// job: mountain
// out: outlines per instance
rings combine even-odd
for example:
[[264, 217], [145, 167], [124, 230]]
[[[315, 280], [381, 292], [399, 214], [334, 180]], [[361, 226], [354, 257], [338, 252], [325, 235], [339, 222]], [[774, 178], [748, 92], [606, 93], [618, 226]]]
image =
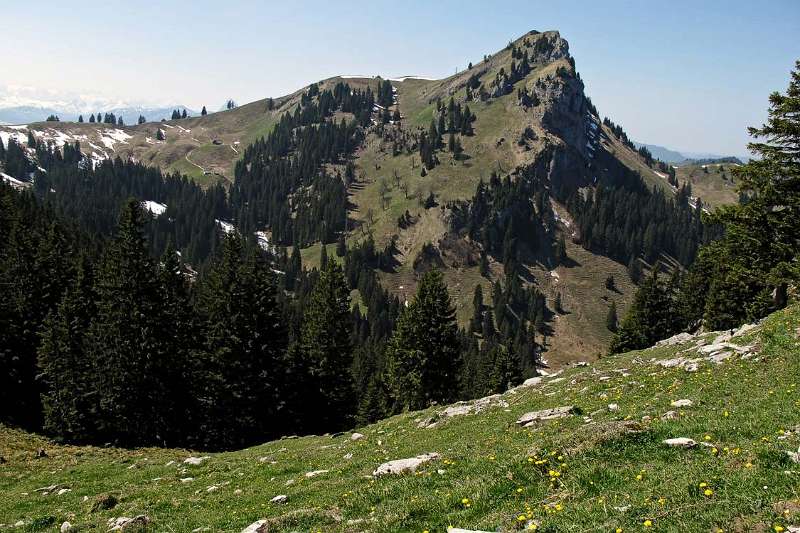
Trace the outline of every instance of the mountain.
[[136, 124], [140, 115], [144, 116], [149, 120], [156, 121], [169, 118], [175, 109], [181, 111], [186, 110], [188, 116], [195, 116], [200, 114], [181, 105], [162, 107], [126, 106], [120, 107], [87, 109], [83, 111], [62, 107], [41, 105], [43, 106], [19, 106], [0, 108], [0, 124], [26, 124], [45, 121], [50, 115], [58, 116], [61, 121], [76, 122], [81, 114], [88, 122], [89, 115], [96, 113], [112, 113], [117, 117], [122, 117], [125, 124]]
[[637, 148], [644, 147], [648, 149], [654, 157], [666, 163], [675, 164], [680, 163], [687, 158], [685, 155], [679, 152], [662, 146], [644, 143], [634, 142]]
[[638, 148], [644, 147], [648, 149], [653, 157], [667, 163], [678, 165], [685, 164], [691, 162], [699, 163], [714, 162], [720, 161], [724, 163], [731, 162], [742, 164], [742, 160], [746, 162], [750, 158], [743, 156], [727, 156], [710, 153], [696, 152], [681, 152], [657, 145], [637, 142], [633, 141], [634, 145]]
[[0, 85], [0, 124], [19, 125], [45, 121], [50, 115], [56, 115], [63, 121], [76, 121], [81, 114], [87, 122], [90, 115], [97, 113], [113, 113], [117, 117], [121, 116], [126, 124], [136, 124], [141, 114], [150, 120], [155, 121], [170, 117], [174, 109], [181, 111], [186, 110], [188, 115], [194, 116], [200, 114], [181, 105], [156, 105], [149, 103], [137, 103], [93, 95], [77, 94], [66, 91], [48, 91], [29, 87]]
[[[588, 98], [565, 39], [557, 32], [532, 31], [470, 68], [442, 80], [333, 77], [279, 98], [265, 99], [206, 116], [120, 127], [85, 123], [52, 122], [0, 128], [0, 139], [26, 143], [29, 134], [58, 146], [79, 141], [81, 150], [96, 162], [118, 156], [191, 177], [204, 186], [220, 184], [230, 189], [232, 222], [249, 233], [262, 232], [280, 246], [299, 244], [304, 266], [318, 266], [322, 239], [332, 245], [340, 233], [350, 249], [371, 240], [392, 259], [375, 271], [383, 287], [402, 301], [410, 299], [423, 272], [434, 265], [442, 269], [456, 308], [459, 324], [466, 328], [475, 313], [472, 297], [478, 284], [489, 302], [512, 290], [494, 312], [497, 327], [506, 338], [520, 329], [518, 321], [539, 327], [534, 334], [538, 363], [557, 367], [576, 360], [594, 360], [604, 351], [611, 336], [606, 319], [612, 301], [622, 316], [636, 287], [630, 277], [660, 259], [668, 264], [689, 263], [699, 242], [699, 223], [688, 226], [679, 220], [695, 215], [667, 208], [666, 199], [679, 198], [677, 209], [690, 211], [691, 200], [670, 184], [666, 170], [639, 153], [620, 127], [601, 117]], [[284, 183], [263, 162], [293, 154], [266, 141], [273, 132], [294, 136], [310, 128], [339, 123], [342, 119], [354, 120], [353, 144], [326, 158], [309, 148], [308, 159], [320, 158], [319, 171], [311, 168]], [[373, 110], [355, 110], [344, 91], [376, 99]], [[583, 202], [584, 193], [601, 185], [620, 194], [600, 196], [594, 205]], [[654, 209], [663, 219], [614, 206], [624, 198], [641, 209]], [[605, 221], [605, 210], [619, 211], [630, 218], [612, 223]], [[328, 190], [331, 175], [347, 186]], [[310, 194], [308, 201], [297, 203], [296, 196]], [[522, 282], [507, 283], [514, 271]], [[432, 121], [438, 142], [429, 135]], [[141, 200], [167, 203], [152, 196]], [[321, 113], [322, 103], [335, 107]]]
[[[589, 367], [569, 367], [562, 373], [536, 378], [506, 393], [475, 401], [405, 413], [340, 434], [282, 439], [229, 453], [199, 453], [181, 449], [66, 446], [35, 435], [1, 426], [0, 523], [17, 524], [18, 529], [50, 531], [69, 521], [71, 528], [103, 530], [131, 518], [130, 531], [148, 522], [147, 530], [188, 531], [205, 528], [211, 531], [435, 532], [486, 531], [792, 531], [800, 522], [796, 479], [799, 439], [796, 378], [800, 369], [797, 331], [800, 309], [795, 305], [739, 332], [711, 332], [681, 336], [653, 348], [606, 358]], [[374, 475], [388, 461], [420, 457], [414, 473]], [[525, 428], [518, 421], [526, 417], [533, 421]]]

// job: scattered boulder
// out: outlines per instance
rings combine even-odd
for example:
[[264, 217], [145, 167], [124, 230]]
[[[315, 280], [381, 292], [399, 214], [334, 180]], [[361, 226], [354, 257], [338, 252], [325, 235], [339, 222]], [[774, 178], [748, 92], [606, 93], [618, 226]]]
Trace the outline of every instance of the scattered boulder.
[[508, 402], [504, 400], [500, 394], [495, 394], [468, 402], [458, 402], [445, 408], [445, 409], [434, 414], [434, 415], [419, 422], [418, 427], [423, 428], [432, 428], [437, 426], [442, 420], [457, 416], [476, 414], [490, 407], [497, 406], [505, 408], [508, 407]]
[[529, 412], [524, 414], [517, 420], [517, 424], [521, 425], [524, 427], [529, 427], [540, 421], [545, 421], [555, 419], [568, 417], [576, 412], [575, 406], [565, 406]]
[[37, 458], [44, 458], [48, 457], [48, 455], [44, 449], [41, 448], [37, 450], [36, 455]]
[[108, 523], [109, 527], [109, 531], [122, 531], [140, 529], [145, 530], [146, 526], [150, 523], [150, 519], [145, 515], [138, 515], [132, 518], [122, 517], [109, 519]]
[[794, 463], [800, 463], [800, 447], [798, 447], [798, 451], [797, 452], [787, 451], [787, 454]]
[[674, 447], [691, 448], [696, 446], [697, 442], [692, 439], [683, 437], [677, 438], [672, 438], [664, 440], [663, 443], [670, 447]]
[[354, 432], [351, 436], [350, 438], [352, 441], [356, 441], [364, 438], [365, 437], [363, 434], [356, 432]]
[[61, 524], [60, 529], [60, 533], [70, 533], [72, 530], [72, 526], [70, 522], [66, 521]]
[[656, 347], [669, 346], [673, 346], [683, 344], [693, 339], [695, 336], [689, 333], [683, 332], [675, 335], [669, 338], [660, 341], [655, 344]]
[[662, 420], [674, 420], [678, 418], [679, 416], [677, 412], [671, 410], [666, 412], [659, 418]]
[[740, 327], [733, 335], [734, 337], [738, 337], [743, 335], [749, 332], [758, 327], [758, 323], [754, 323], [750, 324], [746, 324]]
[[259, 520], [251, 524], [241, 531], [241, 533], [261, 533], [264, 531], [263, 526], [267, 525], [267, 520]]
[[382, 464], [373, 472], [373, 476], [378, 476], [390, 474], [396, 474], [413, 473], [421, 465], [439, 458], [439, 453], [427, 453], [412, 458], [402, 459], [390, 461]]
[[288, 496], [286, 495], [280, 495], [273, 497], [270, 501], [271, 503], [280, 504], [285, 504], [288, 500]]
[[183, 463], [191, 465], [196, 465], [194, 466], [200, 465], [205, 461], [211, 458], [209, 457], [211, 456], [205, 456], [201, 457], [190, 457], [184, 460]]
[[317, 470], [315, 471], [311, 471], [306, 473], [305, 476], [306, 478], [310, 478], [318, 476], [329, 472], [329, 470]]
[[535, 386], [541, 384], [543, 380], [544, 379], [540, 376], [536, 376], [528, 379], [523, 382], [519, 387], [519, 388]]
[[614, 403], [612, 403], [608, 405], [608, 410], [613, 412], [618, 411], [619, 411], [620, 408], [618, 404]]
[[689, 399], [678, 399], [680, 400], [675, 400], [671, 402], [671, 406], [673, 407], [680, 408], [685, 408], [692, 407], [693, 405], [693, 401]]

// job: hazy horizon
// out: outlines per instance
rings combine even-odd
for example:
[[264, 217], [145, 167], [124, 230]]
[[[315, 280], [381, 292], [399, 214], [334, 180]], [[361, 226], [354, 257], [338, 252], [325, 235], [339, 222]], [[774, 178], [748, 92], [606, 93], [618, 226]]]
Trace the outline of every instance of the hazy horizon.
[[745, 1], [709, 2], [700, 7], [685, 1], [645, 7], [630, 2], [576, 3], [569, 9], [537, 1], [522, 9], [501, 5], [488, 10], [476, 2], [407, 3], [400, 11], [392, 3], [380, 1], [361, 6], [308, 1], [293, 5], [235, 0], [223, 6], [207, 1], [142, 2], [134, 6], [118, 1], [102, 3], [92, 0], [77, 6], [49, 2], [5, 7], [6, 37], [18, 53], [6, 54], [0, 97], [12, 98], [10, 87], [31, 95], [50, 95], [58, 101], [90, 94], [95, 100], [145, 105], [184, 105], [193, 109], [218, 110], [229, 97], [241, 103], [288, 94], [312, 82], [338, 75], [446, 77], [491, 53], [530, 30], [558, 30], [567, 40], [588, 93], [601, 114], [622, 125], [633, 139], [682, 151], [746, 155], [747, 127], [765, 120], [769, 92], [785, 90], [793, 63], [800, 55], [800, 3], [775, 1], [769, 14]]

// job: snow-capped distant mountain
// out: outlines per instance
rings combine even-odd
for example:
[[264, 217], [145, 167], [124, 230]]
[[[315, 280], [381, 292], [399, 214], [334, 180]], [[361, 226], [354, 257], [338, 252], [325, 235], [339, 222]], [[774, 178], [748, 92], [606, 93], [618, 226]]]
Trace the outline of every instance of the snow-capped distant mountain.
[[189, 117], [200, 114], [179, 104], [171, 105], [137, 102], [131, 102], [92, 95], [83, 95], [26, 87], [0, 85], [0, 124], [24, 124], [43, 121], [50, 115], [56, 115], [63, 121], [76, 121], [81, 114], [86, 121], [92, 113], [113, 113], [117, 117], [121, 116], [126, 124], [136, 124], [139, 116], [143, 115], [149, 121], [157, 121], [163, 118], [170, 119], [173, 109], [186, 110]]

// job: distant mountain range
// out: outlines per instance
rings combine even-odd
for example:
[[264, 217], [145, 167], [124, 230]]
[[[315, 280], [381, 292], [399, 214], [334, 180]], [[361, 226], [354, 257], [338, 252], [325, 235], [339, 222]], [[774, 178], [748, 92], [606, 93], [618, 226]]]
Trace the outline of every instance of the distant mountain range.
[[644, 146], [648, 149], [655, 158], [670, 164], [678, 164], [688, 160], [715, 160], [736, 158], [744, 162], [749, 161], [749, 157], [740, 155], [736, 156], [715, 154], [702, 152], [681, 152], [658, 145], [637, 142], [633, 141], [637, 148]]
[[125, 124], [136, 124], [141, 114], [149, 121], [159, 121], [163, 118], [169, 120], [173, 111], [177, 108], [180, 112], [186, 109], [188, 116], [196, 116], [200, 114], [182, 105], [163, 107], [130, 106], [106, 108], [100, 107], [83, 112], [55, 105], [51, 106], [29, 106], [19, 106], [0, 108], [0, 124], [26, 124], [44, 121], [51, 115], [57, 115], [61, 121], [77, 121], [80, 114], [88, 121], [90, 115], [94, 113], [112, 113], [118, 117], [122, 117]]
[[93, 95], [77, 94], [55, 90], [47, 90], [29, 87], [6, 85], [0, 85], [0, 124], [26, 124], [44, 121], [51, 115], [57, 115], [61, 121], [76, 121], [81, 114], [86, 121], [92, 113], [113, 113], [117, 117], [121, 116], [126, 124], [135, 124], [141, 114], [151, 121], [157, 121], [163, 118], [169, 120], [174, 109], [181, 111], [186, 110], [188, 116], [195, 116], [200, 114], [179, 104], [133, 102]]

